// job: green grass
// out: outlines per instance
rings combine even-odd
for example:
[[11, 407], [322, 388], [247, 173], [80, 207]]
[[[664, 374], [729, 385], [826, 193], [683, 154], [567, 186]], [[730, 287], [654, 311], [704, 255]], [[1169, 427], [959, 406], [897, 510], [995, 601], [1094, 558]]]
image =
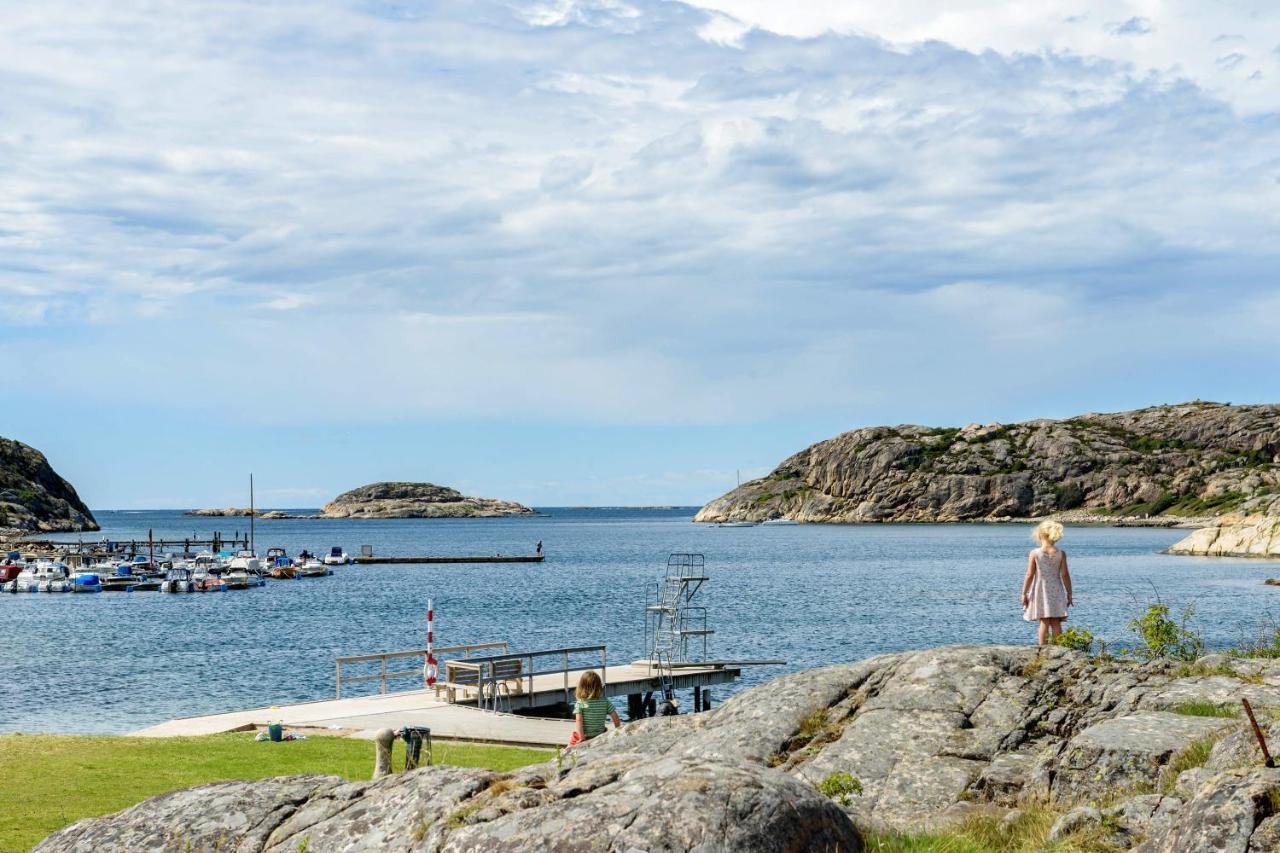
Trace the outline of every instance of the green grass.
[[1182, 703], [1172, 708], [1173, 713], [1190, 716], [1234, 718], [1239, 716], [1240, 710], [1234, 704], [1226, 703], [1214, 703], [1206, 701], [1192, 701]]
[[954, 830], [922, 833], [883, 833], [868, 835], [865, 848], [870, 853], [990, 853], [994, 851], [1008, 851], [1012, 853], [1040, 853], [1045, 850], [1060, 853], [1108, 853], [1117, 849], [1102, 839], [1106, 831], [1101, 827], [1087, 827], [1054, 844], [1049, 844], [1045, 839], [1059, 814], [1040, 803], [1029, 802], [1023, 805], [1016, 820], [1006, 824], [998, 815], [981, 814], [970, 817]]
[[1160, 786], [1162, 793], [1169, 794], [1173, 792], [1178, 776], [1187, 770], [1204, 766], [1207, 762], [1211, 752], [1219, 737], [1217, 734], [1193, 742], [1173, 756], [1161, 775]]
[[[0, 778], [5, 780], [4, 806], [0, 811], [0, 852], [25, 851], [52, 832], [79, 819], [118, 811], [161, 792], [220, 780], [253, 779], [304, 773], [334, 774], [353, 780], [371, 778], [375, 745], [370, 741], [331, 737], [276, 743], [255, 741], [253, 732], [184, 738], [143, 738], [104, 736], [0, 735]], [[435, 742], [433, 749], [433, 762], [505, 771], [546, 760], [555, 754], [549, 751]], [[403, 767], [403, 745], [396, 741], [392, 766]]]

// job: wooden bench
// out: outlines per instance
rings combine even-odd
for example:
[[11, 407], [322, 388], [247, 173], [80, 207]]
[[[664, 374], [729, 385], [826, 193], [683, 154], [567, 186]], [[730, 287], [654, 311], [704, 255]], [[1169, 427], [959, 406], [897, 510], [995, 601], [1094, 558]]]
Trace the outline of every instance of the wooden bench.
[[[443, 682], [448, 702], [453, 703], [457, 701], [457, 691], [462, 690], [464, 698], [470, 698], [473, 691], [478, 693], [479, 671], [479, 664], [464, 659], [445, 662], [445, 678]], [[487, 664], [486, 667], [496, 679], [500, 690], [510, 694], [519, 694], [523, 692], [521, 677], [523, 673], [523, 661], [519, 659], [510, 659]]]

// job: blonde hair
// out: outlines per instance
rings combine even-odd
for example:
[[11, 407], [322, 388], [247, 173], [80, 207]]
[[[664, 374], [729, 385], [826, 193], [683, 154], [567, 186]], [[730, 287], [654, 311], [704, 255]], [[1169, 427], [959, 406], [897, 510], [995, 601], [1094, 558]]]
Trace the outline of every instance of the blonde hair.
[[1060, 522], [1050, 519], [1046, 519], [1039, 524], [1035, 529], [1035, 536], [1037, 540], [1047, 542], [1051, 544], [1057, 543], [1064, 536], [1064, 527]]
[[577, 699], [585, 701], [600, 698], [603, 694], [603, 683], [598, 673], [593, 670], [588, 670], [583, 673], [574, 692]]

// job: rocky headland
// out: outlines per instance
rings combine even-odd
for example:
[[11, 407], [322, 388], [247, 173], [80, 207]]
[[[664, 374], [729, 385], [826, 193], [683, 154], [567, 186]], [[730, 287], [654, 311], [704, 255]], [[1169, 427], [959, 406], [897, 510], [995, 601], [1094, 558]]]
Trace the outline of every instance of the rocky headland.
[[99, 526], [91, 512], [79, 497], [72, 485], [56, 473], [43, 454], [31, 447], [15, 440], [0, 438], [0, 541], [35, 532], [52, 532], [98, 530]]
[[341, 494], [321, 509], [320, 518], [472, 518], [501, 517], [534, 514], [534, 510], [515, 502], [466, 496], [454, 489], [429, 483], [381, 482], [360, 487]]
[[1128, 523], [1199, 526], [1227, 513], [1271, 515], [1280, 511], [1280, 405], [1232, 405], [1199, 401], [1109, 414], [1094, 413], [1062, 420], [1043, 419], [1011, 424], [972, 424], [963, 427], [887, 426], [858, 429], [818, 443], [786, 459], [767, 476], [747, 483], [702, 507], [695, 520], [709, 522], [787, 518], [804, 522], [927, 522], [1006, 521], [1054, 516], [1085, 523]]
[[[1267, 769], [1246, 722], [1237, 715], [1243, 697], [1259, 709], [1280, 707], [1280, 661], [1209, 657], [1193, 663], [1115, 661], [1057, 647], [955, 646], [887, 655], [785, 676], [737, 694], [711, 713], [635, 721], [574, 751], [573, 757], [508, 773], [437, 766], [367, 782], [312, 776], [214, 784], [155, 797], [127, 811], [74, 824], [43, 841], [38, 851], [106, 851], [156, 849], [470, 851], [497, 849], [560, 850], [860, 850], [868, 834], [964, 831], [980, 822], [990, 835], [1023, 836], [1036, 824], [1044, 841], [1066, 841], [1064, 849], [1213, 850], [1280, 850], [1280, 770]], [[1263, 712], [1271, 750], [1280, 749], [1280, 725]]]

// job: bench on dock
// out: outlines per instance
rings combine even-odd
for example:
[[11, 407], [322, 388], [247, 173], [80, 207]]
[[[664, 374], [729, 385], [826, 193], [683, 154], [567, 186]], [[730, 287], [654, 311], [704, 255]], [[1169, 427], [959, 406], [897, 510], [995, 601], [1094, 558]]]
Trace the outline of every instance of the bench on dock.
[[457, 692], [462, 689], [464, 698], [470, 698], [471, 691], [478, 693], [481, 688], [481, 669], [484, 668], [485, 681], [495, 686], [498, 691], [507, 695], [523, 693], [521, 680], [524, 675], [523, 659], [515, 658], [482, 663], [466, 660], [445, 661], [445, 678], [443, 682], [448, 702], [453, 703], [457, 701]]

